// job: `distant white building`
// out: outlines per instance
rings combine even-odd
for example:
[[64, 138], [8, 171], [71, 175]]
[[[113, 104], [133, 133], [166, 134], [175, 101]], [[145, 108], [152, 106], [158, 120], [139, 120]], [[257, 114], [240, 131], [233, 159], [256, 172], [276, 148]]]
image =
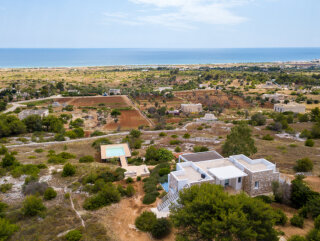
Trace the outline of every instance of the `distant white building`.
[[119, 89], [110, 89], [109, 91], [109, 95], [121, 95], [121, 90]]
[[286, 104], [275, 104], [274, 107], [274, 111], [282, 113], [285, 112], [301, 113], [305, 113], [306, 109], [305, 105], [303, 104], [293, 103], [290, 103]]
[[49, 115], [49, 110], [47, 109], [41, 109], [37, 110], [24, 110], [19, 113], [18, 116], [19, 119], [22, 120], [26, 118], [31, 115], [38, 115], [43, 118], [44, 117]]
[[204, 88], [205, 89], [209, 88], [209, 84], [199, 84], [199, 88], [202, 88], [200, 89]]
[[200, 103], [196, 104], [181, 104], [181, 111], [185, 113], [198, 113], [202, 111], [202, 104]]
[[262, 99], [266, 100], [267, 98], [270, 101], [274, 100], [274, 101], [278, 102], [276, 101], [281, 101], [285, 100], [286, 96], [287, 95], [281, 94], [276, 93], [274, 94], [264, 94], [262, 95]]
[[205, 116], [201, 118], [200, 117], [200, 121], [217, 121], [218, 120], [214, 114], [205, 114]]

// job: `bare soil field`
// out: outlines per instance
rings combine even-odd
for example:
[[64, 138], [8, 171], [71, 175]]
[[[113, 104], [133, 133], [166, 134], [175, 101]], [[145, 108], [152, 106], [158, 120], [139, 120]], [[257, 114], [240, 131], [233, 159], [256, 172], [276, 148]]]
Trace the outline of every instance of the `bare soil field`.
[[159, 105], [160, 106], [166, 106], [168, 110], [169, 109], [171, 108], [175, 109], [179, 109], [181, 104], [183, 103], [187, 103], [187, 102], [180, 98], [176, 97], [174, 97], [170, 99], [159, 96], [148, 96], [144, 97], [139, 97], [134, 100], [139, 103], [139, 108], [142, 110], [146, 110], [151, 107], [155, 107], [156, 101]]
[[217, 105], [221, 105], [225, 107], [226, 108], [246, 108], [250, 107], [250, 104], [245, 101], [242, 97], [232, 95], [228, 95], [225, 93], [221, 91], [211, 90], [193, 90], [191, 91], [179, 91], [174, 93], [176, 96], [188, 102], [195, 103], [200, 103], [204, 105], [205, 106]]
[[150, 126], [150, 124], [146, 119], [145, 117], [141, 115], [141, 113], [137, 110], [121, 110], [121, 115], [117, 118], [120, 120], [116, 123], [113, 121], [111, 121], [104, 126], [103, 128], [106, 130], [116, 130], [120, 127], [121, 130], [125, 130], [132, 129], [136, 128], [142, 125], [145, 126]]
[[78, 107], [86, 107], [93, 106], [91, 107], [99, 106], [99, 104], [103, 104], [107, 107], [114, 108], [120, 108], [132, 106], [131, 105], [130, 101], [127, 96], [110, 96], [102, 97], [98, 96], [100, 97], [73, 97], [59, 98], [54, 100], [61, 104], [66, 103], [64, 104], [72, 105]]

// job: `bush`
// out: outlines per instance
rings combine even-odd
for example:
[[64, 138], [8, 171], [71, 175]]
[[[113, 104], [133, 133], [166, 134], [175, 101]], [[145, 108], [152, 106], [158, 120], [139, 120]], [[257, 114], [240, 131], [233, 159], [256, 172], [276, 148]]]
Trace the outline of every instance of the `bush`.
[[18, 230], [18, 226], [14, 224], [11, 224], [8, 220], [4, 218], [0, 218], [0, 240], [3, 241], [8, 240], [13, 234], [15, 232]]
[[136, 180], [137, 181], [141, 181], [141, 176], [138, 176]]
[[266, 121], [266, 117], [263, 115], [259, 113], [255, 113], [257, 114], [254, 114], [251, 118], [250, 124], [257, 126], [265, 125]]
[[130, 177], [129, 176], [126, 180], [127, 185], [129, 183], [133, 183], [134, 180]]
[[204, 146], [194, 146], [193, 148], [194, 152], [205, 152], [210, 150], [206, 147]]
[[319, 241], [320, 239], [320, 229], [312, 229], [307, 235], [307, 237], [306, 235], [308, 241]]
[[46, 209], [41, 199], [35, 196], [31, 195], [29, 196], [27, 196], [23, 202], [23, 206], [21, 212], [22, 210], [23, 215], [28, 216], [34, 216], [42, 214]]
[[176, 140], [170, 140], [169, 144], [170, 142], [170, 145], [176, 145], [181, 144], [181, 141], [179, 140], [174, 139]]
[[305, 142], [305, 146], [312, 147], [313, 147], [315, 143], [314, 144], [314, 140], [310, 139], [307, 139]]
[[274, 140], [274, 137], [269, 134], [266, 135], [262, 137], [264, 138], [261, 139], [270, 141]]
[[76, 167], [69, 163], [67, 163], [66, 165], [65, 163], [62, 173], [62, 177], [73, 176], [76, 172]]
[[292, 236], [287, 240], [290, 241], [306, 241], [305, 237], [298, 235], [294, 235]]
[[294, 167], [295, 171], [300, 172], [308, 172], [313, 170], [313, 162], [308, 158], [304, 158], [302, 159], [301, 159], [296, 162], [296, 166]]
[[82, 235], [80, 231], [78, 230], [73, 230], [69, 231], [66, 235], [65, 238], [67, 241], [79, 241], [82, 237]]
[[316, 218], [315, 218], [314, 222], [314, 226], [316, 229], [320, 229], [320, 215]]
[[181, 147], [179, 146], [178, 146], [173, 150], [178, 153], [182, 151]]
[[44, 193], [44, 198], [45, 200], [49, 200], [53, 199], [57, 196], [57, 192], [51, 187], [50, 187], [46, 189]]
[[188, 139], [190, 138], [190, 134], [189, 133], [185, 133], [183, 136], [183, 138]]
[[43, 195], [45, 191], [48, 187], [48, 184], [44, 182], [40, 182], [42, 183], [35, 181], [37, 180], [35, 177], [31, 176], [25, 179], [25, 183], [23, 187], [23, 191], [24, 195]]
[[130, 184], [129, 184], [126, 189], [126, 191], [125, 191], [127, 196], [130, 197], [131, 197], [135, 194], [135, 190], [133, 186]]
[[112, 144], [112, 143], [108, 138], [104, 137], [105, 138], [100, 138], [96, 140], [92, 143], [92, 147], [96, 149], [96, 150], [100, 150], [100, 146], [103, 145]]
[[170, 168], [161, 168], [159, 171], [159, 175], [162, 176], [166, 175], [170, 173]]
[[151, 232], [152, 236], [157, 239], [161, 239], [164, 238], [170, 234], [171, 230], [171, 224], [169, 220], [165, 218], [159, 218], [161, 219], [157, 219], [156, 223], [153, 226]]
[[159, 137], [164, 137], [168, 135], [164, 132], [160, 132], [159, 135]]
[[1, 184], [0, 187], [0, 192], [5, 193], [10, 190], [11, 190], [11, 189], [13, 185], [14, 184], [8, 183], [4, 183], [6, 184]]
[[1, 145], [0, 150], [0, 155], [4, 155], [4, 154], [8, 153], [8, 149], [3, 145]]
[[288, 219], [285, 213], [280, 209], [277, 209], [273, 212], [275, 212], [276, 218], [276, 223], [277, 225], [281, 225], [283, 226], [287, 223]]
[[146, 205], [154, 203], [156, 201], [157, 195], [155, 195], [152, 191], [151, 193], [147, 193], [144, 197], [143, 200], [143, 204], [148, 204]]
[[66, 162], [67, 160], [61, 157], [62, 156], [53, 155], [49, 157], [48, 162], [48, 163], [55, 164], [62, 164]]
[[303, 228], [304, 222], [304, 218], [300, 216], [295, 214], [290, 220], [291, 225], [298, 227]]
[[107, 183], [105, 187], [95, 195], [86, 199], [84, 203], [84, 208], [88, 210], [95, 210], [103, 206], [109, 205], [112, 203], [116, 203], [120, 201], [121, 196], [119, 192], [115, 186], [111, 183]]
[[8, 167], [9, 167], [15, 164], [16, 162], [16, 157], [15, 159], [14, 155], [7, 153], [6, 153], [4, 157], [2, 159], [1, 166], [5, 168]]
[[146, 232], [151, 232], [153, 226], [154, 226], [157, 221], [156, 215], [152, 212], [146, 211], [144, 211], [140, 216], [136, 218], [135, 222], [135, 226], [140, 230]]
[[94, 162], [94, 157], [89, 155], [85, 156], [84, 156], [79, 159], [79, 162], [82, 163], [87, 163]]
[[269, 204], [272, 203], [272, 198], [269, 196], [264, 195], [261, 195], [257, 196], [254, 198], [262, 200], [264, 202]]

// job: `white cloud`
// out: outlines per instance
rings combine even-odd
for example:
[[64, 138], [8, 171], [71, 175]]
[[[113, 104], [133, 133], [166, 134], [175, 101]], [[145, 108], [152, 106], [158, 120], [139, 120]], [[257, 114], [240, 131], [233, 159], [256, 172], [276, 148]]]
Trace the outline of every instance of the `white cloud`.
[[129, 0], [131, 2], [141, 6], [143, 10], [148, 10], [148, 12], [153, 12], [153, 14], [146, 14], [128, 15], [124, 13], [105, 13], [105, 15], [109, 21], [115, 21], [124, 24], [139, 25], [148, 24], [159, 25], [175, 29], [188, 29], [195, 28], [195, 24], [223, 25], [238, 24], [247, 20], [245, 17], [239, 16], [232, 11], [235, 7], [244, 5], [254, 1], [255, 0]]

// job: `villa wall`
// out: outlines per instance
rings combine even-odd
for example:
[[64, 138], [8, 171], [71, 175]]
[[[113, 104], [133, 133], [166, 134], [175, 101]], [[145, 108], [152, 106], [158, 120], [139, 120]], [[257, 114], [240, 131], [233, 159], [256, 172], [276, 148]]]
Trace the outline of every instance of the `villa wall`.
[[[243, 178], [243, 190], [251, 196], [255, 196], [265, 194], [271, 193], [272, 191], [272, 182], [275, 181], [279, 181], [280, 174], [278, 172], [274, 173], [273, 170], [271, 170], [260, 172], [251, 173], [250, 171], [246, 170], [243, 171], [248, 174], [248, 176]], [[257, 190], [255, 187], [255, 182], [258, 181], [259, 183], [259, 187]]]

